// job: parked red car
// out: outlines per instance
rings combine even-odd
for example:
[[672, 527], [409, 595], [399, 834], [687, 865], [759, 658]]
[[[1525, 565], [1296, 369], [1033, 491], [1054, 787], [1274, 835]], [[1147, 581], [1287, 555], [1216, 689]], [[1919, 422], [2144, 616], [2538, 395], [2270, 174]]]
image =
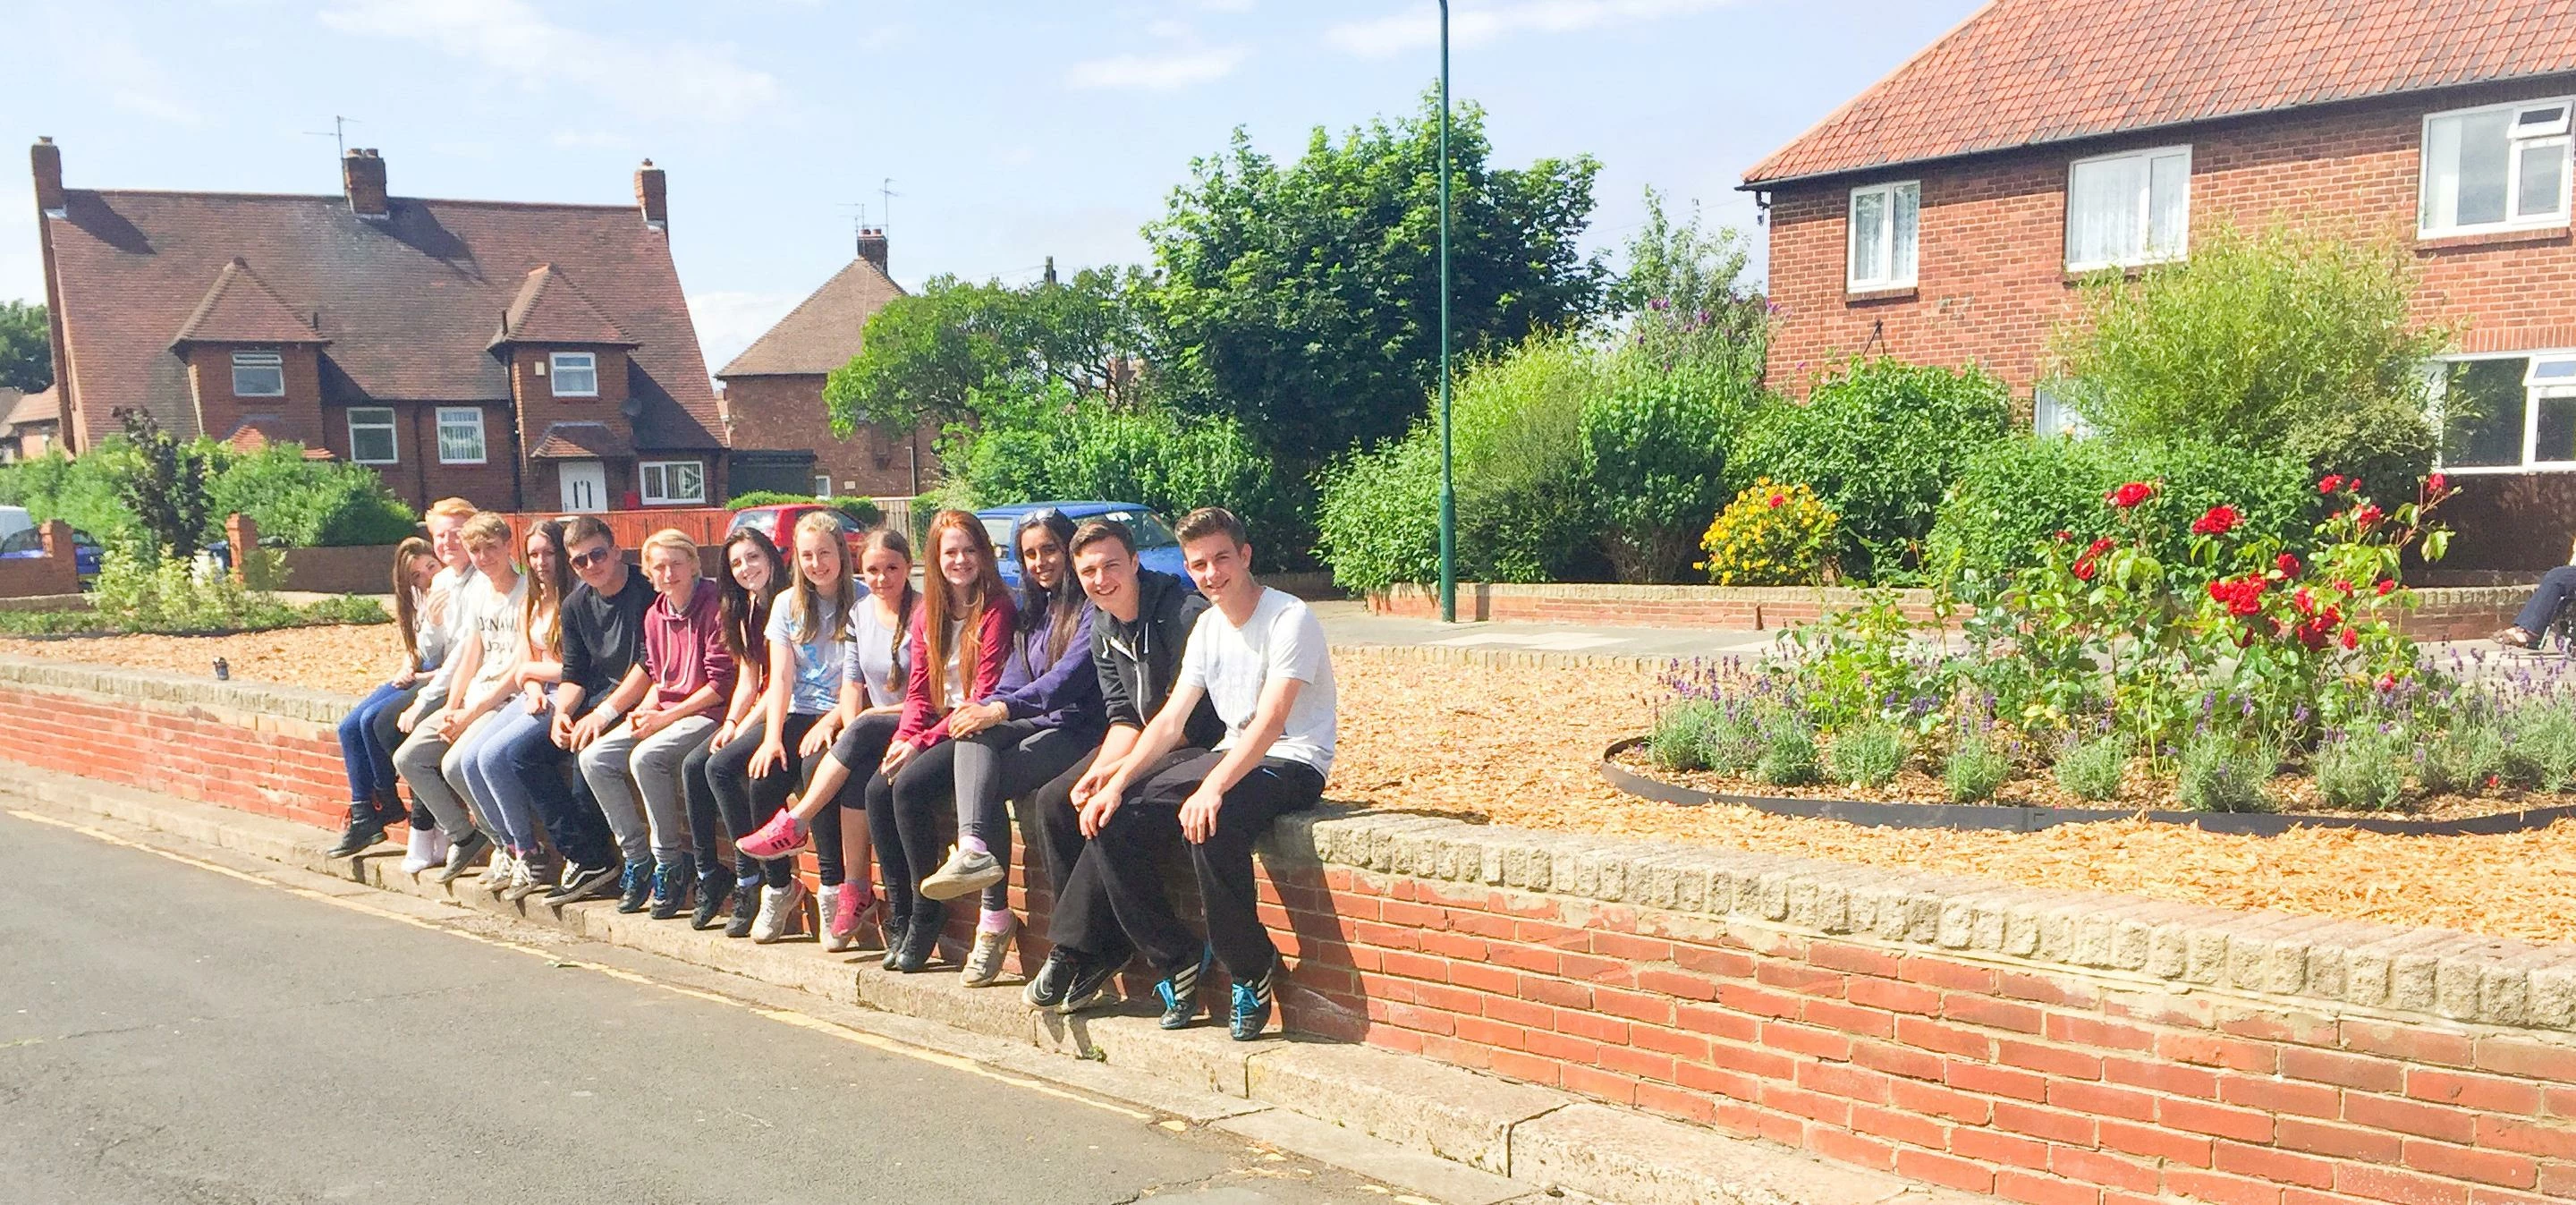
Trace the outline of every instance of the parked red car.
[[816, 503], [788, 503], [752, 506], [736, 511], [728, 524], [727, 537], [746, 528], [757, 530], [779, 547], [783, 556], [792, 560], [793, 552], [786, 542], [807, 513], [819, 511], [832, 515], [841, 528], [853, 565], [866, 528], [846, 513], [833, 507]]

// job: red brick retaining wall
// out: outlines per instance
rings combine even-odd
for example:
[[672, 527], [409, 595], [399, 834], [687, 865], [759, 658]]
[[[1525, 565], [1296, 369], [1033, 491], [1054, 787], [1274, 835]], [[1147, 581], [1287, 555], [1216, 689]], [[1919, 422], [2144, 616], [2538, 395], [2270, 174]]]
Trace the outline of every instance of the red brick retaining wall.
[[[1632, 586], [1593, 584], [1461, 584], [1458, 588], [1458, 619], [1465, 620], [1607, 626], [1681, 627], [1747, 631], [1787, 628], [1866, 604], [1870, 594], [1855, 589], [1806, 587]], [[2418, 640], [2484, 639], [2509, 623], [2528, 594], [2528, 586], [2431, 588], [2414, 591], [2419, 606], [2400, 621], [2400, 628]], [[1369, 592], [1368, 606], [1376, 614], [1426, 619], [1438, 616], [1437, 588], [1407, 585]], [[1931, 592], [1924, 590], [1894, 590], [1904, 614], [1920, 623], [1933, 618]]]
[[[1295, 960], [1283, 1012], [1294, 1029], [1385, 1046], [1934, 1182], [2039, 1205], [2143, 1205], [2170, 1200], [2296, 1205], [2429, 1202], [2500, 1205], [2576, 1198], [2576, 947], [2036, 889], [1740, 852], [1508, 830], [1429, 817], [1352, 812], [1292, 818], [1265, 847], [1264, 917]], [[329, 724], [348, 700], [307, 692], [0, 659], [0, 758], [330, 826], [343, 790]]]

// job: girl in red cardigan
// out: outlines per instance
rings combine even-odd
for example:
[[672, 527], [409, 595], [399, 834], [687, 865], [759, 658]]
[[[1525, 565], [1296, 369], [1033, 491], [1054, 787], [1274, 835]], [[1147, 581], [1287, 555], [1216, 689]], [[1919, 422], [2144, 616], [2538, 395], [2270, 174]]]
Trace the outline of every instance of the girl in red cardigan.
[[865, 793], [866, 805], [888, 907], [886, 967], [906, 974], [922, 970], [936, 950], [945, 908], [919, 895], [918, 882], [942, 862], [946, 826], [953, 823], [953, 743], [949, 738], [947, 714], [965, 701], [984, 698], [996, 689], [1010, 649], [1015, 610], [1002, 580], [991, 541], [973, 514], [945, 509], [932, 519], [927, 538], [936, 576], [911, 627], [909, 677], [902, 721]]

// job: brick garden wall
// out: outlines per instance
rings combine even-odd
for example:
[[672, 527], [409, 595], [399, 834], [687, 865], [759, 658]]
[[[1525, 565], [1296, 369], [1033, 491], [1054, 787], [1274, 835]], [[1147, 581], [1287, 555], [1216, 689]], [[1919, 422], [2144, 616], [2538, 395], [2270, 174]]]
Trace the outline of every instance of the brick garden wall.
[[[2273, 1205], [2508, 1205], [2576, 1197], [2576, 946], [2539, 947], [2460, 934], [2043, 890], [1742, 852], [1510, 830], [1427, 817], [1356, 812], [1291, 818], [1265, 848], [1264, 917], [1296, 962], [1282, 1005], [1293, 1029], [1397, 1049], [1934, 1182], [2038, 1205], [2139, 1205], [2176, 1200]], [[347, 701], [308, 692], [0, 659], [0, 757], [320, 825], [337, 823], [340, 781], [327, 723]]]

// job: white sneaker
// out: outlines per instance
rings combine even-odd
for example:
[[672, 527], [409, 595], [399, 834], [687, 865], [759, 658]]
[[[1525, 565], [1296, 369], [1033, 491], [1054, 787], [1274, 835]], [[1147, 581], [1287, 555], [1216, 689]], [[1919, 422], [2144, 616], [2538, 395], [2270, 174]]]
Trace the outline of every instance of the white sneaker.
[[819, 887], [817, 893], [818, 915], [821, 919], [821, 941], [826, 952], [835, 953], [847, 952], [854, 945], [855, 931], [845, 933], [833, 931], [832, 922], [841, 896], [846, 889], [843, 884], [827, 884]]
[[519, 864], [518, 859], [505, 849], [495, 849], [485, 871], [476, 882], [485, 891], [496, 894], [510, 886], [514, 867]]
[[758, 943], [772, 943], [783, 939], [794, 925], [804, 900], [805, 891], [800, 880], [792, 879], [786, 887], [764, 887], [752, 932], [753, 940]]
[[1019, 924], [1014, 914], [1008, 925], [999, 932], [987, 931], [978, 926], [971, 950], [963, 966], [963, 984], [968, 987], [982, 987], [993, 983], [1001, 974], [1003, 962], [1011, 947], [1011, 939]]
[[428, 828], [430, 869], [434, 869], [445, 865], [452, 853], [453, 843], [444, 831], [433, 825]]
[[400, 864], [400, 870], [405, 874], [416, 876], [434, 866], [443, 865], [444, 855], [433, 853], [434, 844], [440, 835], [435, 828], [423, 829], [410, 829], [408, 839], [406, 856]]

